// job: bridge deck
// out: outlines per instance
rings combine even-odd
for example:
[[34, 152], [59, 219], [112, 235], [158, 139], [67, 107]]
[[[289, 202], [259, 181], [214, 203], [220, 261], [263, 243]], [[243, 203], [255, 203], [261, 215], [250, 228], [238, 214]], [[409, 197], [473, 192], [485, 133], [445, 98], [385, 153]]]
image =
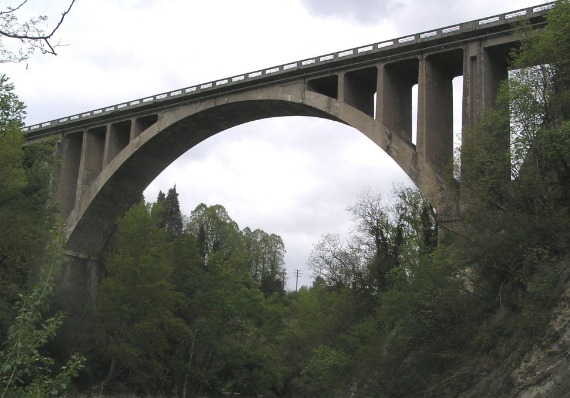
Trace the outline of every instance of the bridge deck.
[[28, 140], [32, 140], [55, 134], [59, 134], [77, 126], [111, 120], [131, 114], [141, 113], [151, 108], [158, 110], [182, 103], [235, 92], [261, 85], [305, 77], [309, 77], [327, 70], [333, 70], [344, 65], [364, 65], [384, 59], [424, 50], [436, 46], [440, 47], [476, 38], [486, 38], [514, 29], [513, 23], [519, 19], [525, 19], [535, 26], [545, 23], [544, 13], [555, 6], [555, 1], [545, 4], [419, 33], [345, 50], [233, 76], [129, 101], [34, 125], [25, 127], [24, 131]]

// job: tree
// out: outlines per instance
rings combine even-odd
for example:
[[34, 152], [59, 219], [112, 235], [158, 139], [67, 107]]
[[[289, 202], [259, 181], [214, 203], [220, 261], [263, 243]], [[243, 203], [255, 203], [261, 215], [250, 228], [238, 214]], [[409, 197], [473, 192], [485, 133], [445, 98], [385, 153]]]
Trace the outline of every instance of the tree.
[[[239, 392], [245, 395], [279, 396], [283, 368], [278, 347], [278, 340], [283, 326], [281, 308], [263, 288], [263, 280], [254, 279], [250, 272], [244, 236], [222, 206], [199, 205], [192, 214], [186, 228], [178, 231], [169, 240], [165, 212], [165, 203], [170, 196], [178, 204], [176, 189], [171, 189], [168, 195], [160, 194], [156, 204], [140, 203], [132, 207], [118, 223], [112, 246], [105, 263], [107, 275], [100, 285], [98, 312], [101, 355], [107, 370], [102, 385], [111, 390], [114, 383], [120, 383], [141, 394], [176, 394], [183, 397], [203, 393]], [[259, 231], [254, 234], [259, 237], [261, 245], [250, 251], [259, 254], [261, 274], [273, 277], [281, 265], [284, 248], [280, 237]]]
[[[58, 396], [65, 392], [73, 377], [77, 376], [79, 371], [83, 366], [84, 358], [78, 354], [74, 354], [66, 363], [58, 369], [54, 360], [41, 352], [45, 345], [56, 336], [57, 329], [61, 326], [63, 319], [63, 313], [56, 313], [53, 317], [43, 320], [49, 309], [49, 302], [55, 291], [54, 278], [61, 259], [61, 238], [53, 236], [45, 253], [40, 280], [29, 293], [20, 294], [20, 299], [16, 305], [17, 309], [17, 316], [8, 331], [7, 337], [0, 352], [0, 387], [1, 397], [35, 397]], [[58, 233], [56, 228], [54, 235]]]
[[223, 392], [240, 393], [245, 396], [254, 396], [258, 393], [268, 397], [279, 396], [275, 392], [279, 387], [283, 365], [280, 360], [281, 354], [276, 343], [283, 326], [279, 308], [266, 299], [247, 271], [224, 260], [218, 256], [212, 256], [207, 269], [200, 267], [199, 273], [200, 286], [191, 298], [194, 318], [192, 327], [197, 337], [194, 343], [194, 362], [191, 367], [192, 380], [189, 384], [196, 394], [210, 392], [219, 394]]
[[362, 288], [367, 289], [365, 266], [360, 251], [342, 244], [339, 235], [327, 234], [316, 244], [311, 252], [307, 262], [310, 267], [315, 278], [321, 278], [328, 285], [338, 290], [344, 287], [350, 288], [354, 290], [358, 290]]
[[12, 308], [18, 299], [18, 294], [22, 293], [28, 285], [31, 275], [43, 261], [44, 251], [50, 239], [50, 230], [55, 224], [55, 204], [51, 198], [49, 182], [57, 160], [54, 154], [54, 143], [50, 141], [24, 146], [24, 136], [21, 130], [24, 106], [13, 91], [14, 87], [4, 75], [0, 75], [0, 336], [3, 337], [12, 316]]
[[9, 82], [9, 78], [5, 74], [0, 74], [0, 125], [1, 131], [0, 135], [4, 135], [10, 128], [20, 128], [24, 125], [23, 120], [25, 113], [25, 104], [19, 100], [17, 95], [14, 92], [14, 85]]
[[380, 194], [375, 195], [368, 191], [364, 191], [359, 197], [356, 204], [348, 209], [357, 225], [353, 245], [362, 248], [372, 280], [373, 286], [380, 291], [386, 290], [388, 282], [387, 275], [391, 270], [399, 266], [401, 248], [404, 238], [400, 219], [395, 219], [393, 213]]
[[158, 225], [165, 230], [165, 237], [167, 241], [172, 241], [177, 237], [181, 235], [183, 230], [183, 223], [177, 191], [175, 186], [169, 189], [166, 195], [161, 191], [159, 193], [157, 198], [156, 205], [160, 207], [160, 220]]
[[[59, 313], [45, 319], [49, 312], [49, 304], [54, 293], [54, 279], [61, 261], [62, 245], [58, 232], [60, 228], [55, 219], [55, 207], [50, 197], [49, 178], [56, 162], [52, 143], [46, 142], [24, 147], [24, 136], [21, 130], [25, 107], [14, 92], [14, 87], [5, 75], [0, 75], [0, 338], [3, 343], [0, 353], [0, 378], [1, 396], [55, 396], [65, 391], [72, 377], [77, 375], [83, 364], [83, 358], [76, 354], [61, 368], [57, 370], [56, 362], [43, 352], [47, 343], [54, 338], [63, 319], [63, 314]], [[38, 281], [33, 283], [31, 278], [35, 275]]]
[[189, 339], [191, 333], [183, 320], [176, 315], [176, 309], [183, 298], [170, 282], [172, 269], [172, 245], [164, 239], [165, 232], [157, 226], [158, 214], [151, 212], [151, 206], [141, 202], [129, 210], [118, 223], [113, 246], [105, 263], [108, 274], [100, 284], [98, 292], [99, 301], [98, 312], [100, 332], [104, 354], [108, 364], [106, 383], [116, 378], [122, 379], [134, 390], [143, 393], [155, 393], [170, 384], [170, 361], [177, 343], [181, 340]]
[[[60, 312], [44, 321], [54, 289], [54, 276], [58, 271], [63, 250], [58, 234], [62, 227], [56, 222], [56, 208], [51, 198], [50, 183], [56, 162], [54, 142], [49, 140], [24, 147], [23, 122], [25, 107], [13, 91], [14, 87], [5, 75], [0, 74], [0, 331], [3, 349], [0, 353], [0, 388], [2, 397], [23, 396], [35, 397], [44, 396], [58, 396], [64, 392], [83, 365], [83, 358], [76, 353], [58, 371], [56, 361], [44, 354], [45, 346], [54, 337], [64, 317]], [[16, 8], [8, 7], [0, 12], [0, 62], [19, 62], [25, 60], [36, 50], [55, 55], [56, 45], [51, 40], [76, 0], [73, 0], [57, 24], [50, 33], [44, 33], [42, 25], [46, 18], [42, 16], [20, 23], [17, 14], [28, 1], [24, 0]], [[6, 45], [6, 39], [20, 43], [11, 47]], [[40, 279], [34, 285], [31, 277]], [[33, 284], [33, 288], [28, 292], [28, 286]], [[15, 311], [15, 319], [10, 322]]]
[[261, 282], [261, 290], [268, 296], [274, 293], [283, 292], [283, 279], [285, 275], [285, 265], [284, 261], [285, 247], [281, 237], [275, 234], [269, 234], [259, 229], [252, 231], [247, 226], [242, 232], [242, 237], [247, 254], [248, 269], [252, 277]]
[[308, 387], [308, 391], [313, 397], [325, 398], [335, 396], [343, 387], [342, 383], [347, 381], [349, 370], [347, 366], [348, 359], [346, 353], [324, 345], [320, 345], [314, 349], [314, 354], [306, 364], [302, 372], [302, 377], [307, 380], [305, 382]]
[[[76, 0], [71, 0], [69, 6], [55, 26], [46, 32], [47, 27], [43, 27], [48, 17], [42, 16], [33, 17], [23, 21], [19, 20], [18, 13], [22, 11], [28, 0], [22, 0], [15, 7], [7, 6], [0, 13], [0, 63], [11, 62], [21, 62], [27, 60], [34, 52], [38, 50], [43, 54], [48, 54], [57, 55], [55, 50], [61, 44], [53, 42], [54, 35], [60, 27]], [[20, 45], [11, 46], [6, 44], [6, 40], [1, 39], [12, 39], [11, 44], [15, 42]]]
[[23, 118], [25, 114], [25, 105], [18, 98], [14, 91], [14, 86], [6, 75], [0, 73], [0, 149], [3, 153], [0, 157], [0, 206], [4, 203], [25, 185], [25, 172], [22, 166], [24, 156], [23, 147], [23, 135], [20, 130], [23, 125]]
[[399, 249], [400, 263], [409, 275], [413, 275], [413, 270], [417, 266], [422, 255], [429, 254], [437, 248], [438, 240], [438, 234], [437, 215], [433, 207], [422, 194], [419, 190], [414, 187], [406, 187], [402, 186], [395, 189], [394, 194], [396, 201], [394, 205], [394, 210], [399, 225], [401, 248]]
[[312, 251], [308, 262], [315, 276], [321, 277], [331, 286], [341, 287], [345, 286], [368, 295], [374, 295], [378, 292], [386, 291], [395, 280], [411, 276], [420, 256], [428, 253], [435, 248], [437, 233], [435, 212], [432, 207], [416, 188], [400, 188], [394, 191], [395, 203], [391, 203], [378, 194], [374, 194], [367, 190], [360, 195], [355, 205], [348, 208], [356, 224], [354, 232], [343, 245], [337, 235], [325, 235]]
[[[528, 284], [537, 272], [549, 272], [549, 267], [539, 268], [540, 262], [551, 256], [562, 256], [567, 253], [570, 197], [570, 125], [567, 106], [570, 102], [570, 64], [568, 54], [564, 52], [569, 46], [563, 38], [570, 33], [570, 3], [561, 0], [547, 16], [548, 24], [540, 33], [525, 32], [521, 49], [513, 55], [511, 77], [501, 85], [494, 108], [485, 113], [481, 122], [470, 133], [477, 137], [477, 142], [465, 142], [461, 155], [469, 165], [461, 181], [465, 189], [460, 217], [464, 221], [463, 242], [463, 253], [479, 293], [488, 299], [491, 311], [508, 308], [512, 311], [518, 311], [528, 292]], [[512, 133], [510, 152], [492, 150], [497, 138], [509, 134], [509, 129]], [[513, 158], [512, 180], [507, 178], [496, 170], [496, 166]]]
[[200, 204], [192, 212], [187, 227], [188, 231], [197, 237], [201, 256], [203, 260], [204, 265], [208, 266], [213, 256], [221, 256], [222, 259], [229, 260], [232, 255], [241, 255], [242, 251], [239, 243], [240, 239], [239, 227], [231, 218], [224, 207], [220, 205], [208, 206], [204, 204]]

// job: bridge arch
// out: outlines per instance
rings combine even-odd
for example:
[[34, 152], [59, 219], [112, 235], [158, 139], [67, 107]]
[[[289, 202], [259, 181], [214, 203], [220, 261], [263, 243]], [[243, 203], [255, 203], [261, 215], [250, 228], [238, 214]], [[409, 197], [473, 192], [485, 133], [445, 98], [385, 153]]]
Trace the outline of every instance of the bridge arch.
[[365, 135], [389, 154], [431, 200], [436, 200], [428, 178], [423, 178], [425, 166], [418, 161], [414, 145], [392, 133], [371, 116], [351, 106], [328, 96], [305, 89], [304, 84], [291, 84], [285, 86], [261, 88], [253, 91], [198, 101], [160, 112], [156, 115], [156, 121], [128, 143], [106, 166], [87, 187], [77, 187], [83, 192], [68, 216], [66, 225], [67, 247], [69, 253], [78, 255], [97, 256], [105, 245], [114, 228], [114, 224], [139, 197], [146, 187], [167, 167], [188, 150], [217, 133], [248, 122], [268, 118], [286, 116], [308, 116], [322, 118], [349, 125]]
[[[151, 181], [180, 155], [198, 143], [223, 130], [250, 121], [279, 116], [314, 116], [346, 124], [363, 133], [387, 153], [411, 179], [437, 209], [443, 209], [445, 186], [442, 171], [453, 159], [453, 79], [463, 75], [462, 110], [463, 140], [477, 142], [469, 128], [479, 121], [484, 111], [494, 104], [500, 80], [507, 77], [507, 55], [519, 44], [518, 27], [511, 23], [521, 16], [529, 21], [531, 28], [540, 29], [546, 24], [545, 15], [555, 2], [385, 41], [233, 76], [122, 103], [30, 126], [25, 129], [28, 142], [52, 136], [61, 137], [62, 168], [57, 176], [55, 198], [60, 204], [65, 219], [69, 254], [98, 254], [112, 231], [116, 219], [122, 215]], [[412, 144], [411, 91], [417, 84], [417, 145]], [[497, 139], [497, 150], [508, 150], [508, 136]], [[503, 170], [506, 179], [510, 176], [509, 166]]]

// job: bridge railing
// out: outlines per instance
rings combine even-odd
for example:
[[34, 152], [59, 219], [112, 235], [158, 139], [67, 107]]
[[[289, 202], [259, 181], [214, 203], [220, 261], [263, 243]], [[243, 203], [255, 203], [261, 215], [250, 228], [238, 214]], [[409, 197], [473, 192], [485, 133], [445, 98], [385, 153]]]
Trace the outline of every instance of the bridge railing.
[[330, 64], [366, 55], [380, 55], [384, 52], [396, 50], [404, 46], [437, 40], [510, 23], [519, 18], [524, 18], [528, 19], [542, 15], [555, 6], [555, 1], [543, 5], [531, 7], [493, 16], [414, 34], [340, 51], [302, 60], [216, 80], [125, 102], [25, 127], [23, 131], [28, 134], [45, 129], [85, 119], [92, 118], [111, 113], [139, 107], [175, 98], [198, 97], [209, 91], [248, 83], [253, 80], [260, 80], [304, 69], [310, 70], [324, 64]]

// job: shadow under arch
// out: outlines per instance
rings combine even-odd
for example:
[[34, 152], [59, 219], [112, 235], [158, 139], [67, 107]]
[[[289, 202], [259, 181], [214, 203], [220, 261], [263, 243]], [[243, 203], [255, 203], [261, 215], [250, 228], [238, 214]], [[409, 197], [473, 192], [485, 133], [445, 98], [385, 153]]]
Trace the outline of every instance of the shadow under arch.
[[374, 119], [358, 110], [336, 100], [316, 93], [298, 90], [289, 95], [279, 93], [278, 98], [267, 98], [260, 92], [254, 98], [234, 100], [228, 97], [220, 104], [220, 99], [206, 100], [163, 112], [158, 115], [158, 121], [134, 139], [111, 161], [88, 188], [67, 219], [66, 232], [68, 239], [66, 247], [69, 254], [96, 257], [104, 247], [112, 233], [115, 223], [136, 201], [148, 185], [166, 168], [184, 153], [206, 139], [222, 131], [251, 121], [284, 116], [305, 116], [322, 118], [348, 125], [361, 132], [387, 152], [421, 190], [421, 184], [413, 177], [417, 174], [415, 146], [394, 136]]

